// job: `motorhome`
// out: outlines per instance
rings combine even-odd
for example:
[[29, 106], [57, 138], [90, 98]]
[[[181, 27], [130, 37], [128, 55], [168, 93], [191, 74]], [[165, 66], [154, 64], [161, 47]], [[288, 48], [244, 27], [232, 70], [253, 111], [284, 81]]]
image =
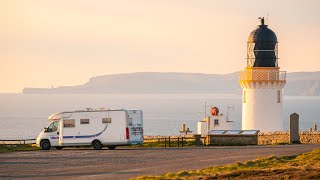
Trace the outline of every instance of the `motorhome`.
[[36, 141], [37, 145], [44, 150], [48, 150], [52, 147], [58, 149], [62, 149], [63, 147], [78, 146], [91, 146], [95, 149], [98, 150], [105, 146], [110, 149], [114, 149], [118, 146], [123, 146], [133, 144], [143, 144], [143, 114], [141, 110], [126, 110], [122, 109], [118, 110], [96, 110], [88, 109], [83, 111], [79, 111], [61, 112], [53, 114], [49, 117], [50, 124], [41, 132]]

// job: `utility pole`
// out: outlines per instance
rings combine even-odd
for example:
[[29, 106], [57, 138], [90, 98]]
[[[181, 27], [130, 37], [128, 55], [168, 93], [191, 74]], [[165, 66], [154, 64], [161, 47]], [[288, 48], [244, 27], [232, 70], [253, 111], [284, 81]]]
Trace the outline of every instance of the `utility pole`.
[[229, 109], [230, 109], [234, 110], [234, 106], [229, 106], [229, 100], [228, 98], [227, 112], [226, 118], [227, 122], [231, 122], [229, 120]]
[[204, 104], [204, 114], [206, 119], [207, 115], [207, 107], [211, 107], [208, 105], [207, 104], [205, 99]]

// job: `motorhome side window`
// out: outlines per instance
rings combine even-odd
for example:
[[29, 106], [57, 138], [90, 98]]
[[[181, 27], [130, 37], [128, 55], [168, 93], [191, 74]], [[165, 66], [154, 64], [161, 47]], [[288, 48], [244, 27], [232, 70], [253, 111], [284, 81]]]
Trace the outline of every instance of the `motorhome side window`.
[[70, 128], [75, 127], [75, 120], [73, 119], [65, 119], [67, 120], [63, 120], [63, 126], [66, 128]]
[[80, 119], [80, 124], [89, 124], [89, 119]]
[[102, 123], [111, 123], [111, 118], [102, 118]]

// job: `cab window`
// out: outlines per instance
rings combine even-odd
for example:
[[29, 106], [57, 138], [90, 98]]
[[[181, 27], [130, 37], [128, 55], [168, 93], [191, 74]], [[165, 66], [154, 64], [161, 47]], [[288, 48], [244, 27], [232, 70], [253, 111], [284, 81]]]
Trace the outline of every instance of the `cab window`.
[[47, 127], [46, 132], [54, 132], [58, 130], [58, 127], [59, 123], [60, 122], [56, 121], [54, 122], [53, 122]]
[[57, 131], [58, 130], [59, 122], [57, 121], [56, 120], [53, 124], [53, 132]]

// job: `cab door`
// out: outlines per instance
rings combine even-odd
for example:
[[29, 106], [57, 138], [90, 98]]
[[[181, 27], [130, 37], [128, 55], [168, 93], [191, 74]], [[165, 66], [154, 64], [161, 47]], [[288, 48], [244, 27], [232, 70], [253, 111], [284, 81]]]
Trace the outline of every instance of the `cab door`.
[[53, 122], [47, 127], [45, 131], [46, 135], [50, 141], [52, 147], [53, 146], [58, 146], [59, 138], [59, 121], [55, 121]]

